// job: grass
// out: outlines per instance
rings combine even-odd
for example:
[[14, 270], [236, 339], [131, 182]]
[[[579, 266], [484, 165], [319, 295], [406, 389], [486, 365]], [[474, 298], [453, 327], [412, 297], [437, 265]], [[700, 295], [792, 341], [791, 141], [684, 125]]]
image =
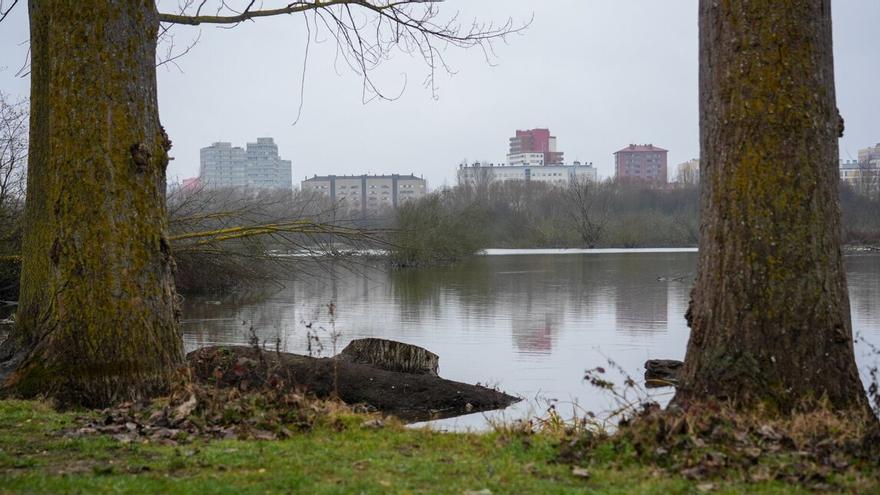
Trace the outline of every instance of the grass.
[[555, 462], [559, 441], [552, 435], [526, 435], [503, 429], [487, 434], [450, 434], [389, 424], [379, 429], [362, 426], [363, 418], [351, 415], [333, 426], [324, 425], [284, 440], [198, 440], [185, 444], [124, 443], [107, 436], [68, 437], [60, 431], [76, 427], [76, 417], [94, 413], [59, 413], [40, 401], [0, 401], [0, 493], [407, 493], [504, 493], [559, 493], [648, 494], [701, 493], [807, 493], [805, 489], [775, 481], [747, 484], [734, 482], [709, 484], [696, 482], [641, 465], [607, 448], [597, 451], [587, 477], [575, 476], [570, 465]]

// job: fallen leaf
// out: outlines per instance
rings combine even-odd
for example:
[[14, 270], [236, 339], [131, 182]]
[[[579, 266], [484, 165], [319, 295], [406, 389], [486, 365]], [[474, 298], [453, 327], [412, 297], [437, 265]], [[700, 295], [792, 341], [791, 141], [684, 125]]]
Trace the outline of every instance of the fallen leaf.
[[362, 428], [368, 428], [379, 429], [385, 426], [383, 419], [373, 419], [362, 422]]
[[766, 439], [776, 441], [780, 440], [783, 436], [777, 432], [774, 428], [766, 424], [761, 426], [758, 430], [759, 435], [760, 435]]
[[198, 403], [197, 399], [195, 395], [191, 395], [186, 401], [176, 408], [173, 414], [172, 419], [175, 424], [181, 422], [189, 416], [195, 409]]
[[572, 475], [577, 477], [584, 478], [588, 478], [590, 477], [590, 473], [586, 468], [578, 467], [574, 467], [572, 470]]

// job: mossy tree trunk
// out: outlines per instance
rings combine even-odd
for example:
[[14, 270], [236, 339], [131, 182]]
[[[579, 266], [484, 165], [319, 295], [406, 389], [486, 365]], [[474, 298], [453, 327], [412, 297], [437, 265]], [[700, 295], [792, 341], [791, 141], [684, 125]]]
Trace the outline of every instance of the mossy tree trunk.
[[835, 101], [830, 0], [700, 0], [700, 104], [702, 205], [699, 272], [688, 313], [691, 332], [677, 402], [710, 397], [728, 399], [743, 407], [763, 402], [784, 413], [808, 400], [826, 397], [835, 408], [864, 410], [867, 404], [855, 362], [846, 283], [841, 257], [838, 195], [838, 137], [842, 129]]
[[30, 151], [20, 302], [15, 331], [0, 349], [0, 376], [5, 391], [24, 396], [47, 395], [73, 405], [100, 406], [119, 400], [135, 399], [164, 391], [183, 356], [175, 306], [173, 265], [166, 236], [165, 171], [170, 144], [159, 122], [156, 90], [155, 53], [158, 19], [154, 0], [77, 1], [29, 1], [32, 57]]

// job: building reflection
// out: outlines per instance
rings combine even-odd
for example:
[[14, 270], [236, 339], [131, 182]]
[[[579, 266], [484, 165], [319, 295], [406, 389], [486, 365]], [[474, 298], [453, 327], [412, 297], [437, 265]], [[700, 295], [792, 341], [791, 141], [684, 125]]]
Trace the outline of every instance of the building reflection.
[[513, 345], [518, 352], [526, 354], [537, 354], [548, 355], [552, 353], [554, 343], [556, 338], [555, 331], [558, 321], [558, 316], [545, 312], [541, 314], [534, 314], [512, 315], [511, 324]]

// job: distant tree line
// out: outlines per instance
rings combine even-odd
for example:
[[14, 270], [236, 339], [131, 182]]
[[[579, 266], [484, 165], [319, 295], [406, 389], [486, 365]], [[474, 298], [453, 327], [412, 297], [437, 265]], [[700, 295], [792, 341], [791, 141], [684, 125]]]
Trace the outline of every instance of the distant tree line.
[[[668, 187], [659, 187], [645, 182], [608, 180], [595, 182], [583, 180], [560, 187], [537, 182], [511, 181], [479, 181], [437, 191], [419, 200], [403, 205], [397, 212], [396, 229], [391, 244], [395, 246], [392, 258], [399, 265], [414, 265], [457, 260], [480, 249], [490, 248], [607, 248], [696, 247], [699, 239], [699, 186], [694, 184], [673, 184]], [[846, 183], [840, 183], [840, 194], [843, 219], [843, 241], [849, 244], [880, 244], [880, 196], [862, 194]]]

